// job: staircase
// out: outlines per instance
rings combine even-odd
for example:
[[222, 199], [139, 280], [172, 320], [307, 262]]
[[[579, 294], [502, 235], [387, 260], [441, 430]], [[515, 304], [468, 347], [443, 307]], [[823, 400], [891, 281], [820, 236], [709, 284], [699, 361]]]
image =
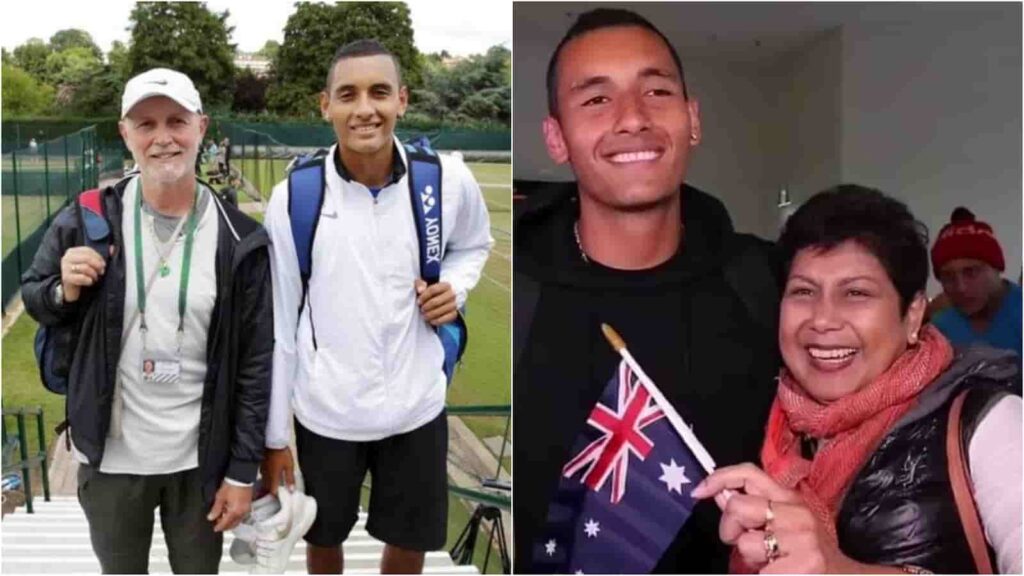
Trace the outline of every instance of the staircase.
[[[71, 496], [54, 496], [50, 502], [35, 499], [35, 514], [26, 514], [23, 508], [4, 517], [0, 526], [0, 572], [6, 574], [17, 573], [32, 574], [85, 573], [99, 574], [100, 566], [92, 551], [86, 518], [76, 498]], [[366, 515], [362, 512], [356, 525], [344, 545], [345, 574], [378, 574], [383, 543], [372, 538], [365, 530]], [[478, 574], [475, 566], [455, 566], [446, 551], [427, 552], [424, 570], [426, 574]], [[166, 549], [157, 511], [149, 567], [150, 573], [171, 573]], [[220, 568], [220, 573], [248, 573], [249, 567], [234, 563], [228, 552], [233, 537], [230, 532], [224, 537], [224, 551]], [[305, 542], [300, 540], [293, 551], [286, 574], [306, 574], [305, 553]]]

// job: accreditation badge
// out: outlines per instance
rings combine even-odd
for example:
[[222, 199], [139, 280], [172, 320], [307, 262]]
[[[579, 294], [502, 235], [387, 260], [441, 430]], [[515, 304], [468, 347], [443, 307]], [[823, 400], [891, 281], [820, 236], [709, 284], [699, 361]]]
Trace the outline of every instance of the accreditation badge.
[[167, 354], [163, 354], [153, 351], [148, 351], [143, 355], [142, 366], [142, 371], [143, 381], [148, 383], [169, 384], [176, 384], [180, 381], [181, 371], [181, 364], [180, 359], [173, 355]]

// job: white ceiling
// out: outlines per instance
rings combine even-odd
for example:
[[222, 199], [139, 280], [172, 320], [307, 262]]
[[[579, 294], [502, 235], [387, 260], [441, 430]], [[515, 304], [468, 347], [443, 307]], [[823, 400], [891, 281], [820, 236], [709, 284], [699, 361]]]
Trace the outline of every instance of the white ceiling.
[[977, 15], [979, 8], [987, 7], [1005, 12], [1007, 4], [970, 2], [926, 3], [799, 2], [515, 2], [514, 7], [514, 46], [519, 43], [542, 44], [553, 49], [580, 13], [598, 7], [626, 8], [641, 14], [657, 26], [675, 45], [684, 61], [694, 58], [709, 58], [748, 61], [771, 59], [802, 47], [829, 30], [848, 23], [899, 24], [919, 18], [923, 11]]

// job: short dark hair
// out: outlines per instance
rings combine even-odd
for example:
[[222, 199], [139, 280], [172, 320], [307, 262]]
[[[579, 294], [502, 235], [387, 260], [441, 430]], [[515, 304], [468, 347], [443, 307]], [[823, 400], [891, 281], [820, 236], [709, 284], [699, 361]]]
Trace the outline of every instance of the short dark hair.
[[341, 46], [335, 53], [327, 73], [326, 79], [325, 90], [329, 91], [333, 80], [333, 72], [338, 62], [344, 59], [381, 55], [390, 56], [394, 64], [398, 79], [399, 86], [402, 86], [402, 76], [400, 63], [396, 56], [377, 40], [371, 39], [359, 39]]
[[853, 240], [873, 254], [884, 268], [900, 296], [900, 312], [904, 315], [915, 295], [925, 289], [928, 275], [928, 231], [924, 224], [915, 219], [905, 204], [874, 189], [851, 184], [834, 187], [814, 195], [788, 219], [778, 242], [783, 259], [785, 277], [787, 277], [793, 260], [798, 252], [806, 247], [827, 251], [848, 240]]
[[665, 35], [648, 20], [636, 13], [625, 9], [599, 8], [580, 14], [575, 22], [569, 29], [556, 48], [549, 61], [546, 78], [549, 114], [554, 117], [558, 116], [557, 79], [557, 64], [561, 53], [565, 45], [572, 40], [589, 32], [601, 29], [615, 27], [639, 27], [653, 32], [663, 41], [670, 52], [677, 69], [682, 86], [684, 98], [688, 99], [685, 77], [682, 64], [677, 52]]

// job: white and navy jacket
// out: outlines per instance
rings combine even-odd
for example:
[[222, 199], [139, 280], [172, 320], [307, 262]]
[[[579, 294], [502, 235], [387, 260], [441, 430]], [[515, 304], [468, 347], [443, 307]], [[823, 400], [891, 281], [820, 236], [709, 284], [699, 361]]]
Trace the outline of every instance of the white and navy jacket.
[[[312, 250], [312, 269], [306, 305], [299, 314], [302, 286], [288, 212], [288, 181], [275, 186], [264, 221], [273, 245], [271, 255], [275, 334], [271, 403], [266, 434], [266, 447], [279, 449], [289, 444], [291, 425], [289, 407], [304, 427], [321, 436], [350, 441], [371, 441], [411, 431], [433, 420], [445, 407], [446, 379], [442, 369], [443, 351], [435, 330], [423, 319], [416, 301], [414, 282], [419, 276], [419, 246], [406, 173], [373, 196], [367, 187], [339, 174], [334, 162], [336, 144], [324, 159], [326, 190]], [[460, 307], [478, 281], [493, 242], [485, 201], [471, 172], [461, 160], [442, 155], [443, 252], [441, 281], [451, 283]], [[406, 164], [404, 148], [395, 140], [401, 163]]]

